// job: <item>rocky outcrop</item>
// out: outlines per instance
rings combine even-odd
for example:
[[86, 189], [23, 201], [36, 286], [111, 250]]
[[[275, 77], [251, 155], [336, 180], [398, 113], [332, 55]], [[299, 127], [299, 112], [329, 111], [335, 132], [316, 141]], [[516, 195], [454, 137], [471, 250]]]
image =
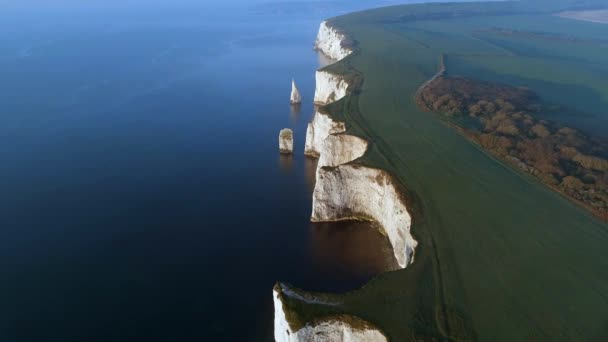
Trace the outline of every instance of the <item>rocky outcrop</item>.
[[315, 48], [327, 56], [335, 60], [340, 60], [346, 57], [352, 53], [352, 41], [346, 35], [330, 25], [327, 21], [323, 21], [320, 26], [315, 44]]
[[302, 98], [298, 88], [297, 87], [295, 83], [295, 80], [292, 79], [292, 89], [290, 99], [290, 103], [293, 104], [299, 104], [302, 102]]
[[285, 154], [292, 154], [293, 152], [293, 132], [291, 129], [285, 128], [280, 131], [279, 138], [279, 145], [280, 153]]
[[354, 316], [344, 315], [330, 316], [299, 326], [295, 321], [297, 321], [297, 313], [290, 310], [284, 301], [285, 294], [281, 285], [277, 284], [274, 289], [273, 293], [275, 313], [274, 331], [275, 341], [280, 342], [342, 342], [346, 341], [353, 342], [359, 341], [364, 342], [385, 342], [388, 340], [381, 331], [370, 323]]
[[316, 83], [314, 101], [316, 105], [326, 105], [337, 101], [343, 98], [347, 94], [348, 86], [349, 86], [342, 76], [333, 74], [326, 71], [316, 71]]
[[308, 124], [306, 136], [305, 149], [305, 154], [314, 157], [319, 157], [325, 140], [330, 134], [342, 133], [346, 130], [344, 122], [335, 122], [329, 115], [322, 113], [317, 109], [312, 121]]

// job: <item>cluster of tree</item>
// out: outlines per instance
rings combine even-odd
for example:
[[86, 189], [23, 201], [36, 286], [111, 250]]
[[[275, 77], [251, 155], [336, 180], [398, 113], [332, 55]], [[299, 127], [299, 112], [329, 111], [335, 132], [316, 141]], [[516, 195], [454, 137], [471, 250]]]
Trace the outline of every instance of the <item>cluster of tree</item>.
[[608, 146], [570, 127], [563, 127], [551, 122], [535, 119], [536, 114], [543, 110], [542, 103], [536, 94], [525, 88], [518, 88], [457, 77], [442, 77], [436, 78], [422, 89], [417, 95], [416, 101], [420, 107], [427, 111], [446, 114], [452, 123], [459, 125], [460, 119], [466, 117], [472, 118], [476, 125], [460, 125], [466, 136], [493, 154], [521, 169], [537, 177], [545, 183], [583, 204], [601, 217], [608, 219]]

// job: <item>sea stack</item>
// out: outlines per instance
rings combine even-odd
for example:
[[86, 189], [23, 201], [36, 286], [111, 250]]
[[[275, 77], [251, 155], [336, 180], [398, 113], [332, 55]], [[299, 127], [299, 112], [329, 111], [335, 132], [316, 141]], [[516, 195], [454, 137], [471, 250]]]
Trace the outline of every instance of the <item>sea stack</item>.
[[291, 129], [285, 128], [280, 131], [279, 138], [279, 145], [280, 153], [283, 154], [292, 154], [293, 152], [293, 132]]
[[291, 93], [290, 102], [292, 104], [301, 104], [302, 100], [301, 95], [296, 85], [294, 80], [292, 78], [292, 89]]

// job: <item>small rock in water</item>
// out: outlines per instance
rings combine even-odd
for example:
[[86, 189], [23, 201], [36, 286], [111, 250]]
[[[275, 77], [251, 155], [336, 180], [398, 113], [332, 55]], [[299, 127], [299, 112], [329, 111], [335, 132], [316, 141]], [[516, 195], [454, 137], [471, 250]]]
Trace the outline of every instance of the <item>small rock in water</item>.
[[302, 101], [301, 95], [296, 85], [294, 80], [292, 78], [292, 90], [290, 99], [290, 103], [293, 104], [300, 104]]
[[285, 154], [292, 154], [293, 152], [293, 132], [291, 129], [285, 128], [280, 131], [279, 138], [279, 145], [280, 153]]

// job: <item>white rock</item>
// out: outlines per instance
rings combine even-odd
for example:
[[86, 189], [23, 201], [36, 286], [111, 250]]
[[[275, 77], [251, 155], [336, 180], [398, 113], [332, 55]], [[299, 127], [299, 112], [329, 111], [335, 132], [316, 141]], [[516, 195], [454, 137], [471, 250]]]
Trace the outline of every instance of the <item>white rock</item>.
[[339, 32], [335, 28], [330, 26], [327, 21], [323, 21], [320, 26], [315, 44], [315, 48], [334, 60], [340, 60], [346, 57], [352, 53], [352, 49], [343, 46], [347, 38], [345, 35]]
[[280, 131], [279, 138], [279, 145], [280, 153], [287, 154], [292, 154], [293, 152], [293, 132], [291, 129], [285, 128]]
[[313, 210], [310, 221], [317, 222], [327, 222], [354, 219], [362, 219], [378, 222], [383, 229], [391, 243], [396, 260], [401, 268], [405, 268], [413, 261], [415, 248], [417, 244], [410, 232], [411, 226], [411, 219], [403, 199], [395, 187], [395, 182], [387, 172], [378, 169], [357, 165], [342, 165], [335, 167], [322, 167], [317, 170], [317, 178], [313, 196]]
[[280, 290], [276, 285], [273, 291], [274, 312], [274, 331], [275, 341], [290, 341], [290, 335], [294, 333], [287, 321], [285, 313], [284, 305], [281, 298], [282, 294]]
[[363, 156], [367, 150], [368, 144], [366, 140], [352, 135], [344, 134], [329, 134], [325, 139], [322, 145], [320, 156], [318, 163], [318, 169], [327, 166], [333, 167], [353, 161]]
[[[345, 132], [345, 125], [341, 122], [336, 122], [327, 115], [322, 113], [317, 109], [312, 121], [308, 124], [306, 137], [305, 150], [305, 154], [310, 156], [319, 157], [324, 139], [330, 134]], [[342, 77], [322, 71], [317, 71], [316, 76], [315, 103], [322, 105], [328, 104], [343, 98], [346, 94], [348, 88], [348, 84]]]
[[342, 76], [332, 74], [326, 71], [316, 71], [316, 81], [314, 103], [320, 105], [324, 105], [332, 103], [341, 99], [346, 96], [349, 84], [344, 79]]
[[[366, 152], [368, 143], [361, 139], [350, 135], [338, 134], [346, 131], [345, 123], [336, 121], [317, 110], [307, 129], [305, 149], [305, 155], [320, 157], [317, 172], [317, 180], [313, 196], [313, 212], [310, 219], [314, 222], [353, 219], [367, 219], [375, 221], [383, 228], [391, 243], [397, 261], [400, 267], [404, 268], [412, 261], [417, 243], [410, 234], [411, 219], [404, 201], [395, 187], [391, 176], [384, 171], [368, 167], [353, 165], [343, 165], [360, 157]], [[316, 77], [315, 103], [325, 105], [339, 100], [347, 94], [348, 84], [341, 76], [318, 70]], [[323, 22], [321, 26], [317, 44], [321, 50], [334, 51], [336, 44], [327, 44], [345, 38]], [[327, 166], [336, 168], [323, 168]]]
[[302, 102], [302, 98], [298, 88], [297, 87], [295, 83], [295, 80], [292, 79], [292, 89], [290, 99], [290, 103], [293, 104], [299, 104]]
[[[283, 295], [279, 286], [275, 286], [273, 293], [275, 313], [274, 330], [275, 342], [386, 342], [387, 340], [382, 332], [369, 323], [353, 316], [336, 316], [323, 319], [313, 324], [307, 324], [300, 328], [294, 331], [287, 320], [286, 309], [282, 299]], [[351, 325], [351, 322], [356, 323], [356, 326]]]
[[327, 115], [322, 113], [317, 110], [312, 121], [308, 124], [306, 136], [305, 151], [306, 156], [319, 157], [325, 139], [331, 134], [344, 132], [346, 130], [344, 122], [337, 122], [333, 120]]

